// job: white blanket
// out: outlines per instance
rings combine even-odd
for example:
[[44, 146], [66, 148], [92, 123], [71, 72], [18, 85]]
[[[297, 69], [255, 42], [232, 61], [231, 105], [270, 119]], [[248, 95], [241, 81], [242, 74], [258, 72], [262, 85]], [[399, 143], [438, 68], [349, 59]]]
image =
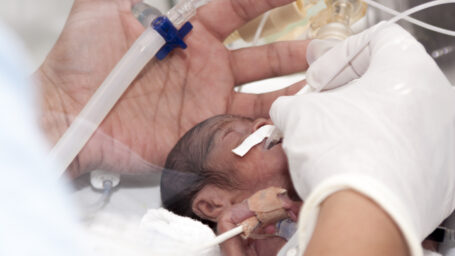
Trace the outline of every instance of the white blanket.
[[142, 219], [140, 227], [145, 234], [146, 238], [146, 243], [150, 245], [158, 255], [184, 255], [217, 256], [221, 256], [219, 246], [212, 247], [202, 252], [194, 251], [200, 246], [216, 237], [213, 231], [206, 225], [193, 219], [176, 215], [162, 208], [158, 209], [152, 209], [147, 212]]

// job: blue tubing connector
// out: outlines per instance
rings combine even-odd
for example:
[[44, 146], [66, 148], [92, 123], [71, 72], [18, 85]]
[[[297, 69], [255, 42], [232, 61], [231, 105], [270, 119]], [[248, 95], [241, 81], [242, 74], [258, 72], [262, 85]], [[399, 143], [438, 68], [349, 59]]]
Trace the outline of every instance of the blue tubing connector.
[[187, 21], [178, 31], [174, 26], [170, 20], [165, 16], [160, 16], [155, 19], [151, 24], [154, 29], [161, 35], [166, 42], [166, 44], [157, 52], [156, 57], [160, 60], [164, 59], [172, 50], [178, 47], [183, 48], [181, 49], [186, 49], [187, 46], [183, 40], [186, 35], [191, 31], [193, 27], [191, 23]]

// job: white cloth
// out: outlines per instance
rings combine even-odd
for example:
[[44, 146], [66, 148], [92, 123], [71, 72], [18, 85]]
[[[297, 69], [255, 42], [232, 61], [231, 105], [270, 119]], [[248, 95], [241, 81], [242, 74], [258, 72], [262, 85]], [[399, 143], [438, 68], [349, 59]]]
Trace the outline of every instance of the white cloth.
[[220, 256], [221, 254], [220, 249], [218, 245], [209, 248], [203, 251], [196, 251], [196, 249], [216, 237], [214, 232], [206, 225], [193, 219], [176, 215], [162, 208], [158, 209], [151, 209], [145, 214], [141, 222], [141, 230], [145, 233], [146, 243], [153, 249], [154, 255], [169, 255], [176, 256], [180, 255], [215, 256]]
[[81, 231], [75, 220], [74, 209], [68, 200], [68, 189], [54, 179], [53, 166], [45, 161], [48, 148], [38, 126], [36, 111], [38, 105], [35, 101], [36, 92], [27, 79], [24, 72], [26, 68], [20, 42], [0, 23], [0, 174], [2, 183], [0, 187], [0, 202], [2, 209], [0, 213], [0, 255], [13, 255], [17, 256], [42, 255], [52, 256], [69, 255], [88, 255], [79, 244]]
[[[378, 203], [394, 220], [402, 232], [413, 255], [423, 255], [420, 242], [430, 233], [453, 211], [455, 204], [455, 128], [455, 90], [422, 46], [409, 34], [397, 25], [392, 25], [372, 35], [370, 30], [349, 38], [328, 51], [321, 62], [316, 61], [311, 68], [321, 71], [324, 67], [315, 65], [329, 65], [343, 60], [335, 58], [349, 54], [349, 50], [363, 40], [373, 37], [367, 49], [368, 54], [362, 54], [359, 58], [367, 58], [368, 69], [359, 74], [360, 78], [340, 88], [320, 93], [313, 93], [295, 96], [280, 97], [272, 106], [270, 113], [273, 122], [284, 134], [283, 147], [287, 155], [292, 179], [297, 192], [305, 202], [299, 220], [300, 243], [303, 251], [310, 238], [315, 224], [320, 203], [331, 194], [339, 190], [351, 188], [362, 193]], [[365, 63], [365, 59], [352, 61]], [[315, 76], [323, 76], [323, 71]]]

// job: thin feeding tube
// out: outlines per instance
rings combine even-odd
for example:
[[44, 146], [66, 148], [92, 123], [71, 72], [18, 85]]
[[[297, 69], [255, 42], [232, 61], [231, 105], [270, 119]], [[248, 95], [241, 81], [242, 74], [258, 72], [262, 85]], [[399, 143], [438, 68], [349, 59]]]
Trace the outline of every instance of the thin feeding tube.
[[256, 31], [253, 41], [253, 46], [257, 45], [258, 42], [261, 35], [266, 22], [270, 14], [270, 11], [267, 11], [263, 16], [261, 19], [260, 23]]
[[91, 206], [91, 212], [95, 212], [100, 210], [104, 208], [107, 204], [112, 193], [113, 189], [113, 182], [109, 180], [107, 180], [103, 182], [103, 188], [101, 197]]
[[211, 247], [219, 244], [242, 233], [243, 231], [243, 226], [240, 225], [230, 230], [223, 233], [212, 240], [201, 246], [196, 249], [195, 252], [200, 252], [207, 249]]
[[[436, 32], [450, 36], [455, 36], [455, 31], [446, 29], [429, 24], [413, 18], [411, 17], [403, 17], [403, 19], [414, 24], [432, 31]], [[362, 0], [366, 3], [372, 7], [376, 8], [392, 15], [398, 15], [401, 13], [371, 0]]]
[[455, 3], [455, 0], [436, 0], [434, 1], [433, 1], [416, 6], [406, 11], [401, 13], [390, 20], [388, 21], [389, 25], [390, 23], [394, 23], [410, 15], [423, 10], [429, 8], [440, 5], [446, 4]]

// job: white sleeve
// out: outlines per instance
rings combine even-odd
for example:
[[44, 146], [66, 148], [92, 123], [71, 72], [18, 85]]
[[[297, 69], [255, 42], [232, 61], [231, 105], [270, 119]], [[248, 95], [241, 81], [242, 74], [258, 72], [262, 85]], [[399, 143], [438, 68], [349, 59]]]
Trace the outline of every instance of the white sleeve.
[[56, 181], [52, 164], [45, 161], [48, 148], [37, 124], [36, 106], [35, 101], [36, 92], [26, 78], [24, 60], [19, 47], [20, 43], [12, 37], [5, 27], [0, 23], [0, 84], [0, 177], [2, 183], [0, 187], [0, 202], [2, 210], [0, 212], [0, 255], [11, 255], [20, 256], [39, 255], [56, 256], [67, 255], [71, 256], [88, 255], [82, 245], [82, 232], [76, 220], [75, 210], [69, 201], [68, 188], [61, 183]]
[[308, 241], [314, 227], [320, 203], [331, 194], [339, 190], [351, 188], [369, 197], [377, 203], [394, 219], [407, 241], [413, 255], [422, 255], [420, 242], [453, 211], [455, 204], [455, 133], [455, 91], [437, 66], [420, 44], [397, 26], [386, 30], [370, 44], [372, 54], [370, 66], [365, 75], [345, 86], [328, 92], [286, 97], [281, 97], [273, 104], [270, 114], [275, 124], [284, 134], [283, 147], [288, 157], [290, 171], [296, 190], [305, 203], [301, 213], [300, 226], [306, 228], [300, 241]]

